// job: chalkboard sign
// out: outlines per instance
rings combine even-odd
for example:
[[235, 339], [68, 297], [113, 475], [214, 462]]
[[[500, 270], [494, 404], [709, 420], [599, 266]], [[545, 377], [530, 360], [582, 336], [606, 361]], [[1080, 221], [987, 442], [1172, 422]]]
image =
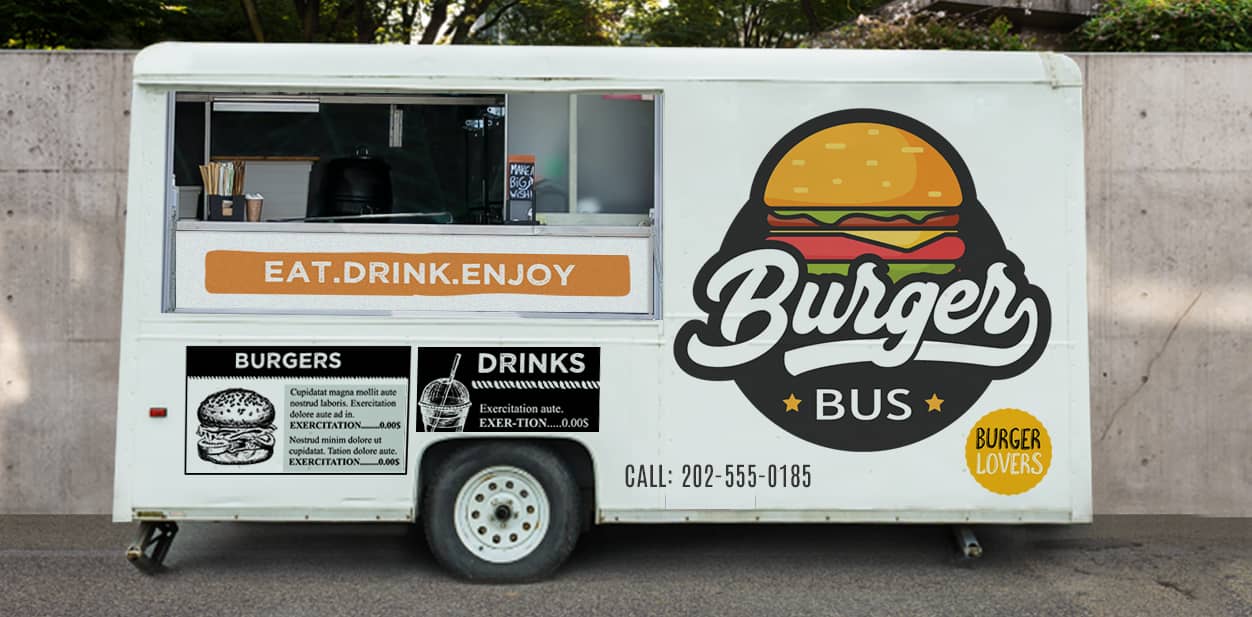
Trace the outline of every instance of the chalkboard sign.
[[534, 201], [534, 183], [535, 159], [533, 155], [509, 155], [508, 160], [508, 187], [510, 200], [525, 201]]

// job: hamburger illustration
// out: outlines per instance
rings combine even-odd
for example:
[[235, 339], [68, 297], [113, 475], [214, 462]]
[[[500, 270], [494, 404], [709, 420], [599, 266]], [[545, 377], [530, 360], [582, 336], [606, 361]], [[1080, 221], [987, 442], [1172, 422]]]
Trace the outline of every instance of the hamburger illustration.
[[243, 465], [263, 462], [272, 456], [275, 443], [274, 432], [275, 407], [269, 399], [251, 390], [235, 388], [220, 391], [207, 396], [200, 404], [197, 415], [200, 426], [197, 431], [199, 456], [202, 460], [221, 465]]
[[[884, 109], [856, 108], [829, 112], [804, 121], [781, 136], [761, 159], [742, 207], [731, 221], [721, 244], [700, 269], [692, 284], [692, 299], [704, 315], [685, 322], [675, 335], [674, 356], [682, 371], [701, 380], [732, 380], [753, 407], [784, 431], [819, 446], [853, 452], [885, 451], [921, 441], [953, 424], [976, 403], [994, 380], [1011, 378], [1030, 368], [1048, 346], [1051, 318], [1047, 295], [1028, 279], [1023, 261], [1010, 250], [991, 215], [979, 198], [972, 174], [955, 145], [933, 128], [912, 117]], [[928, 312], [939, 303], [922, 301], [924, 290], [974, 288], [985, 294], [992, 273], [1011, 282], [1014, 307], [1029, 306], [1038, 319], [1029, 350], [1008, 366], [981, 365], [945, 351], [985, 348], [996, 354], [1024, 331], [992, 332], [965, 311], [963, 328], [940, 330], [930, 320], [915, 329], [909, 342], [898, 331], [919, 307]], [[857, 268], [866, 263], [893, 284], [881, 286], [859, 278]], [[750, 342], [754, 355], [744, 360], [717, 351]], [[778, 268], [793, 265], [778, 253], [783, 252], [800, 267], [794, 280]], [[886, 358], [903, 344], [911, 345], [908, 359]]]
[[768, 239], [792, 245], [804, 257], [809, 274], [848, 274], [852, 263], [863, 255], [877, 256], [888, 264], [888, 276], [894, 281], [917, 273], [946, 274], [956, 269], [956, 261], [965, 254], [965, 245], [957, 230], [963, 196], [959, 180], [951, 165], [935, 147], [911, 132], [895, 126], [872, 122], [853, 122], [828, 127], [808, 135], [785, 152], [768, 178], [763, 197], [767, 211]]

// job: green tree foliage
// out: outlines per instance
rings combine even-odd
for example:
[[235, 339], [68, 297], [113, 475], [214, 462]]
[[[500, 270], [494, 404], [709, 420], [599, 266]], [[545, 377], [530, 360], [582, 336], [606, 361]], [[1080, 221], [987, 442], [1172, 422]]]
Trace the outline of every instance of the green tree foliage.
[[793, 47], [810, 37], [833, 28], [863, 11], [883, 4], [883, 0], [671, 0], [667, 6], [651, 3], [643, 4], [630, 23], [644, 43], [666, 46], [756, 47]]
[[[245, 8], [249, 3], [256, 9], [258, 25], [263, 25], [263, 39], [270, 41], [302, 41], [301, 22], [290, 0], [0, 0], [0, 14], [12, 18], [6, 23], [0, 19], [0, 44], [8, 47], [31, 48], [138, 48], [165, 40], [239, 42], [258, 40]], [[322, 40], [339, 40], [347, 37], [339, 36]], [[327, 19], [333, 19], [332, 11], [327, 10]]]
[[614, 0], [513, 0], [500, 9], [500, 18], [493, 23], [489, 18], [476, 38], [480, 42], [496, 42], [515, 45], [613, 45], [618, 43], [622, 34], [622, 19], [631, 7], [625, 2]]
[[854, 21], [813, 40], [814, 46], [877, 49], [950, 49], [973, 50], [1025, 50], [1034, 48], [1035, 41], [1031, 36], [1014, 33], [1010, 22], [1002, 16], [988, 21], [978, 15], [957, 16], [925, 11], [916, 13], [884, 17], [863, 15]]
[[[165, 40], [241, 42], [257, 41], [256, 36], [240, 0], [167, 0], [167, 4], [176, 5], [178, 10], [167, 15], [163, 22], [163, 32], [148, 43]], [[300, 41], [301, 29], [297, 16], [291, 9], [291, 0], [251, 0], [256, 10], [263, 41]]]
[[[137, 48], [161, 41], [361, 42], [467, 43], [480, 37], [483, 21], [498, 22], [503, 14], [520, 6], [518, 0], [0, 0], [0, 41], [0, 46], [22, 48]], [[539, 20], [532, 9], [530, 22]], [[583, 0], [590, 5], [602, 0]]]
[[134, 47], [142, 45], [154, 32], [158, 32], [165, 11], [162, 0], [0, 0], [0, 43], [7, 47], [30, 48]]
[[[518, 44], [710, 46], [721, 47], [789, 47], [802, 45], [895, 48], [1025, 49], [1034, 42], [1013, 32], [1008, 21], [927, 13], [889, 17], [857, 15], [878, 8], [885, 0], [667, 0], [543, 0], [0, 0], [0, 15], [10, 15], [9, 24], [0, 23], [0, 42], [10, 47], [111, 47], [136, 48], [164, 40], [198, 41], [484, 43]], [[1252, 0], [1114, 0], [1119, 6], [1159, 4], [1193, 6], [1227, 4], [1247, 7]], [[1091, 40], [1108, 40], [1103, 33]], [[1241, 25], [1246, 36], [1247, 19]]]
[[1074, 37], [1075, 48], [1094, 51], [1159, 52], [1210, 51], [1221, 52], [1252, 52], [1252, 0], [1108, 0], [1099, 7], [1096, 16], [1079, 28]]

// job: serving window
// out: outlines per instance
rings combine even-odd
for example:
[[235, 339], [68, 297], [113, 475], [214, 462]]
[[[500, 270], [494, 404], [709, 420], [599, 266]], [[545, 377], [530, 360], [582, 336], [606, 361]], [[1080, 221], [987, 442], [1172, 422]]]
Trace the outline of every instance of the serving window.
[[656, 316], [654, 224], [657, 216], [659, 97], [652, 93], [456, 93], [409, 95], [299, 93], [263, 94], [182, 92], [172, 95], [172, 137], [169, 150], [171, 231], [167, 262], [167, 311], [222, 312], [314, 312], [417, 313], [425, 311], [477, 311], [523, 313], [579, 313]]
[[[531, 93], [424, 96], [183, 94], [176, 95], [172, 170], [178, 192], [178, 213], [181, 220], [235, 220], [239, 210], [227, 215], [207, 205], [211, 196], [262, 194], [260, 221], [369, 222], [448, 224], [536, 223], [553, 225], [646, 224], [656, 202], [657, 96], [640, 93]], [[231, 165], [244, 184], [220, 182], [221, 171]], [[206, 179], [200, 168], [213, 165], [217, 175]]]

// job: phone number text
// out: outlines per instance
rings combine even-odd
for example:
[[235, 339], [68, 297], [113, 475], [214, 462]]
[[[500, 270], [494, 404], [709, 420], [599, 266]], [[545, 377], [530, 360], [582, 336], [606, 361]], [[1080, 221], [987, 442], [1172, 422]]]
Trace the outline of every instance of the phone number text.
[[627, 488], [661, 488], [670, 487], [693, 488], [754, 488], [758, 487], [779, 488], [799, 488], [810, 487], [812, 483], [811, 464], [683, 464], [677, 467], [660, 464], [626, 464], [624, 470], [624, 483]]

